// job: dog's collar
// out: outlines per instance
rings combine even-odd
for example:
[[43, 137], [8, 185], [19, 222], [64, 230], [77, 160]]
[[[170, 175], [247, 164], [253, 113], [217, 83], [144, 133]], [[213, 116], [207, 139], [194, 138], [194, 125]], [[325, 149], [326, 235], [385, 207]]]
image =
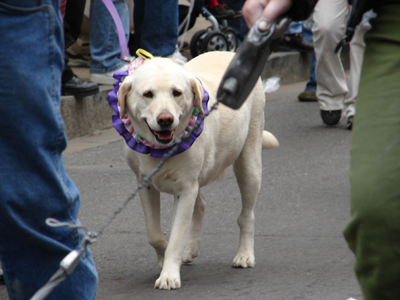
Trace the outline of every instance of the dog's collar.
[[[127, 145], [134, 150], [143, 154], [150, 154], [151, 157], [162, 158], [165, 154], [169, 152], [174, 145], [175, 144], [162, 147], [155, 146], [138, 135], [133, 128], [132, 124], [127, 114], [121, 118], [120, 113], [117, 93], [120, 85], [125, 77], [129, 75], [129, 71], [127, 71], [114, 73], [114, 78], [118, 80], [118, 81], [114, 83], [114, 90], [108, 94], [108, 99], [109, 105], [114, 109], [115, 113], [112, 117], [113, 126], [117, 131], [125, 140]], [[204, 120], [199, 126], [199, 128], [191, 133], [190, 137], [180, 144], [178, 149], [173, 156], [181, 153], [189, 149], [202, 132], [204, 127]], [[197, 117], [199, 113], [195, 102], [192, 115], [188, 125], [185, 129], [185, 134], [187, 135], [197, 121]], [[205, 113], [208, 113], [208, 107], [209, 95], [203, 86], [204, 95], [202, 101], [202, 106]]]

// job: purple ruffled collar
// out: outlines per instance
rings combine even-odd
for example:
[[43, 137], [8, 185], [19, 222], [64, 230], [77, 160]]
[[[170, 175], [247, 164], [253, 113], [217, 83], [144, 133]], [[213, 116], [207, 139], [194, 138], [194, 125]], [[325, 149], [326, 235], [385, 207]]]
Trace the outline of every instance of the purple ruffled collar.
[[[108, 94], [108, 100], [109, 104], [115, 112], [115, 113], [112, 117], [113, 126], [117, 131], [125, 140], [127, 145], [132, 149], [143, 154], [150, 154], [150, 156], [157, 158], [162, 158], [165, 154], [169, 152], [174, 145], [172, 145], [159, 149], [152, 147], [150, 143], [141, 141], [139, 137], [134, 133], [133, 129], [128, 131], [126, 124], [126, 120], [121, 119], [118, 106], [118, 99], [117, 94], [120, 85], [125, 77], [129, 75], [129, 71], [128, 71], [114, 73], [114, 78], [118, 80], [114, 84], [114, 90]], [[202, 132], [204, 127], [204, 120], [200, 125], [198, 129], [191, 133], [190, 137], [180, 144], [178, 150], [172, 155], [174, 156], [183, 152], [190, 148], [193, 143]], [[202, 106], [205, 113], [208, 113], [208, 108], [209, 94], [203, 87], [204, 95], [202, 101]], [[191, 122], [188, 126], [189, 127], [193, 125], [193, 119], [192, 117]], [[194, 110], [197, 112], [193, 115], [198, 116], [198, 110]]]

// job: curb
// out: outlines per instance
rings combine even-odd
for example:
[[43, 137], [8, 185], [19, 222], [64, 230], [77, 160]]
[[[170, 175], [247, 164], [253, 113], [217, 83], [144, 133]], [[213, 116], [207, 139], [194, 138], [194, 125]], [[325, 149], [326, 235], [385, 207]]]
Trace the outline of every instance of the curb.
[[71, 96], [61, 96], [61, 112], [64, 123], [64, 127], [66, 134], [69, 139], [94, 133], [94, 132], [112, 127], [111, 117], [114, 112], [108, 104], [108, 94], [111, 90], [113, 86], [100, 86], [100, 92], [94, 95], [78, 98]]
[[[91, 134], [97, 131], [112, 127], [111, 116], [115, 113], [108, 104], [108, 93], [114, 88], [111, 86], [100, 86], [100, 92], [94, 95], [80, 98], [72, 96], [61, 96], [61, 112], [64, 122], [65, 131], [68, 139], [85, 135]], [[312, 54], [302, 54], [298, 52], [288, 52], [286, 53], [273, 53], [269, 58], [261, 76], [263, 79], [273, 77], [281, 77], [280, 85], [287, 84], [308, 80], [310, 72]]]

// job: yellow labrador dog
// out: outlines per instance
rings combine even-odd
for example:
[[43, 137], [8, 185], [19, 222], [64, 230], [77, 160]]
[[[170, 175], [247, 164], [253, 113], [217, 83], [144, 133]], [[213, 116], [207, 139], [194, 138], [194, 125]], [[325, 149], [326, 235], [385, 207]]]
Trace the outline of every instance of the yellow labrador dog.
[[[278, 142], [272, 134], [264, 130], [264, 109], [265, 99], [261, 83], [259, 81], [248, 99], [239, 110], [232, 110], [222, 104], [205, 119], [202, 132], [195, 140], [189, 149], [169, 159], [152, 179], [149, 185], [140, 191], [140, 197], [144, 210], [149, 242], [156, 251], [161, 272], [153, 287], [161, 289], [177, 289], [181, 287], [180, 270], [181, 262], [190, 263], [199, 253], [202, 225], [205, 207], [205, 200], [201, 188], [221, 176], [226, 168], [232, 165], [239, 185], [243, 205], [238, 220], [240, 231], [240, 242], [237, 254], [233, 260], [233, 267], [247, 268], [255, 266], [254, 247], [254, 209], [261, 182], [261, 150], [278, 147]], [[142, 65], [131, 75], [125, 78], [119, 89], [118, 97], [121, 115], [128, 114], [137, 137], [153, 147], [160, 148], [172, 145], [174, 138], [186, 130], [194, 112], [203, 113], [216, 102], [215, 96], [221, 79], [234, 54], [227, 52], [209, 52], [193, 59], [183, 67], [166, 58], [153, 58]], [[151, 155], [139, 153], [126, 146], [127, 162], [136, 175], [138, 183], [158, 165], [160, 159]], [[169, 242], [165, 240], [160, 224], [160, 191], [174, 195], [173, 219]], [[208, 93], [208, 104], [202, 106], [203, 99]]]

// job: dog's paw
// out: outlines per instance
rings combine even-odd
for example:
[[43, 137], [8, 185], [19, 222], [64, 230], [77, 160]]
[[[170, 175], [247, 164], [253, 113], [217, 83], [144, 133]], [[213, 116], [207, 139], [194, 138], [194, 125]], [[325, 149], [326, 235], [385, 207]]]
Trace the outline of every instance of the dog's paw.
[[165, 289], [163, 290], [179, 289], [181, 286], [181, 282], [179, 273], [174, 275], [172, 273], [171, 275], [173, 276], [165, 275], [160, 275], [160, 276], [156, 281], [154, 287], [154, 289]]
[[233, 262], [232, 266], [238, 268], [250, 268], [255, 266], [255, 258], [253, 254], [245, 255], [247, 254], [237, 254], [233, 261]]

